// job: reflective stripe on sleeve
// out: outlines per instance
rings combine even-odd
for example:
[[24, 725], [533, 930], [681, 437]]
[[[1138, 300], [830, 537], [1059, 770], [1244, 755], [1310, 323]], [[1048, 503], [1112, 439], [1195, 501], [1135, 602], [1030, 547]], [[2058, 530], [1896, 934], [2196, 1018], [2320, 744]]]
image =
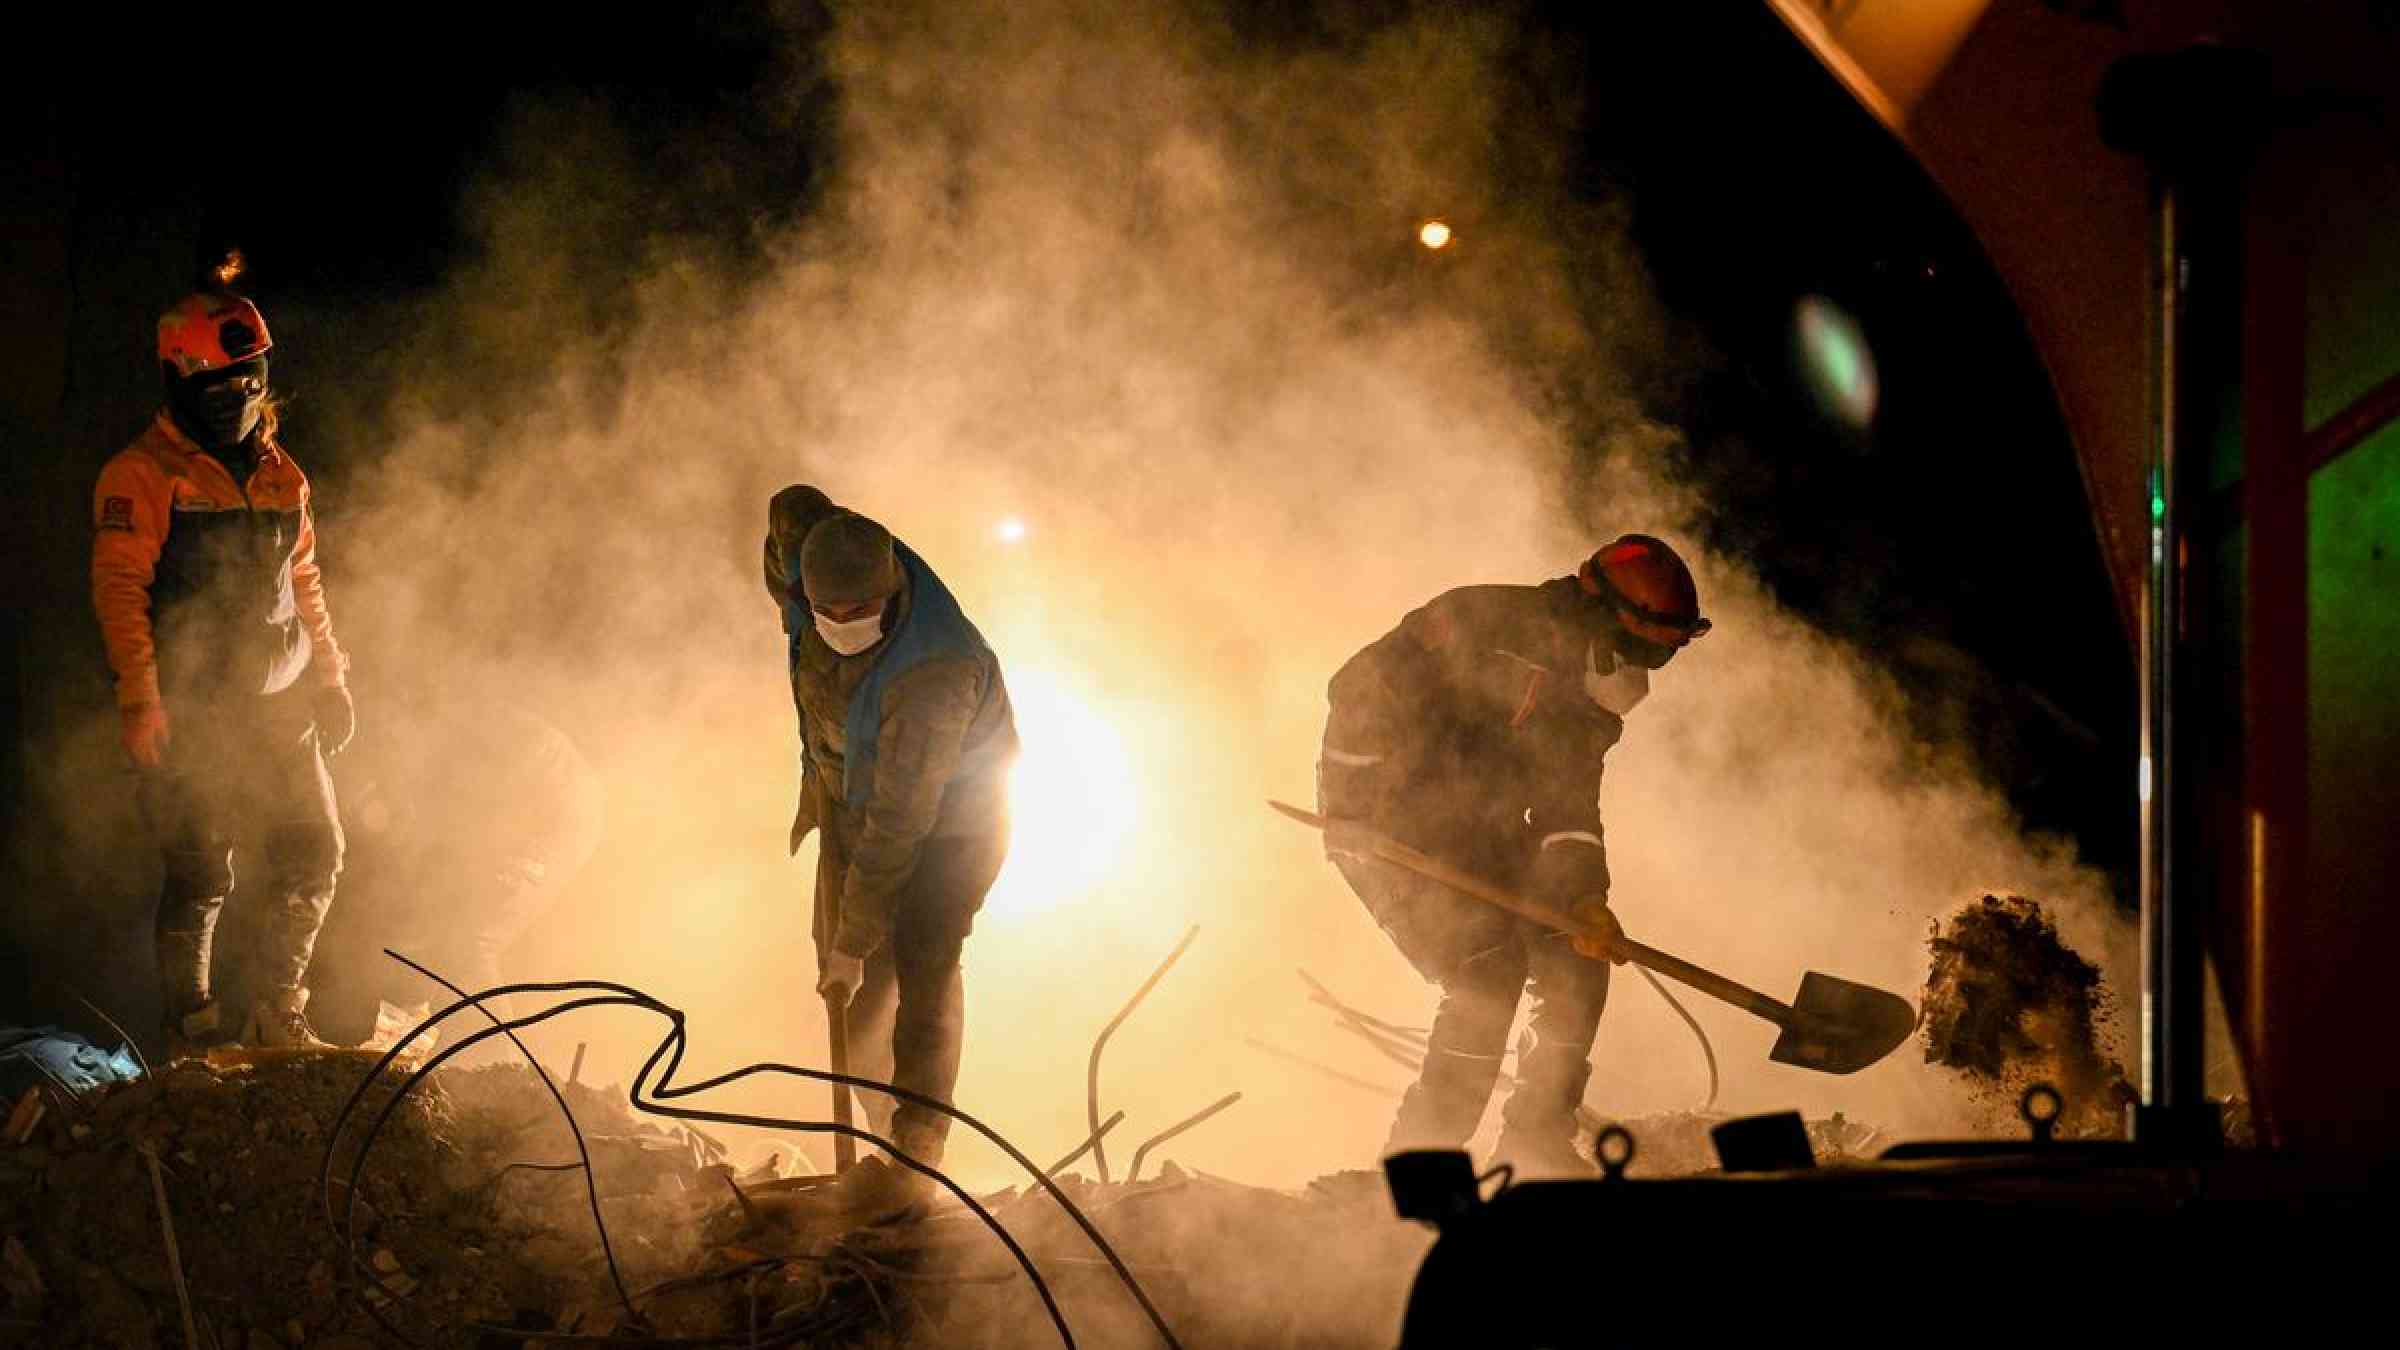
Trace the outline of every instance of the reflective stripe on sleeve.
[[1329, 745], [1322, 747], [1321, 754], [1324, 760], [1342, 767], [1368, 767], [1382, 762], [1386, 756], [1379, 754], [1368, 755], [1344, 751]]
[[1597, 848], [1604, 848], [1604, 842], [1598, 834], [1587, 831], [1562, 831], [1546, 835], [1539, 844], [1542, 851], [1563, 843], [1578, 843]]

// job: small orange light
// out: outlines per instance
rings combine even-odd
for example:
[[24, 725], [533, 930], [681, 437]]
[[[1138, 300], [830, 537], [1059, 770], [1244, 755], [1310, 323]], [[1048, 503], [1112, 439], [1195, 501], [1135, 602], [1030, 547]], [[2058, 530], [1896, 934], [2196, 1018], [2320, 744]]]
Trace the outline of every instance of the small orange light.
[[229, 285], [246, 270], [246, 258], [239, 249], [228, 251], [220, 263], [213, 269], [213, 273], [220, 285]]
[[1425, 221], [1418, 230], [1418, 238], [1423, 247], [1429, 250], [1440, 250], [1448, 246], [1454, 238], [1452, 227], [1444, 220], [1437, 218]]

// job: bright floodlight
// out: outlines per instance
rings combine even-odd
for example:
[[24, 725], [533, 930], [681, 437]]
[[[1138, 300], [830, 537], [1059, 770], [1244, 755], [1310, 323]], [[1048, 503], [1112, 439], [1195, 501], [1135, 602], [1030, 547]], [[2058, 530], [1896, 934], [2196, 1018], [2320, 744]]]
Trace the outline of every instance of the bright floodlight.
[[1429, 250], [1441, 250], [1451, 243], [1454, 236], [1452, 228], [1446, 221], [1436, 218], [1424, 222], [1419, 228], [1418, 237], [1421, 244]]
[[994, 528], [995, 537], [1002, 543], [1015, 543], [1025, 539], [1028, 530], [1022, 519], [1013, 516], [1000, 520]]
[[1141, 811], [1134, 765], [1119, 731], [1057, 675], [1041, 667], [1010, 666], [1008, 673], [1009, 693], [1023, 746], [1010, 775], [1012, 840], [1008, 860], [987, 902], [987, 912], [1001, 916], [1030, 914], [1068, 903], [1087, 893], [1111, 874]]

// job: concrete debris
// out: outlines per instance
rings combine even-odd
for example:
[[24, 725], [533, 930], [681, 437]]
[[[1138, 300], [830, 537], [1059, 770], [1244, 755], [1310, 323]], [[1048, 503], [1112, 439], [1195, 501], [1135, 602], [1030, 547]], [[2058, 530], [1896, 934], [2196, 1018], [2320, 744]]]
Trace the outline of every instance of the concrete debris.
[[[182, 1323], [145, 1155], [155, 1156], [191, 1294], [219, 1344], [318, 1346], [343, 1335], [378, 1343], [370, 1316], [344, 1290], [354, 1271], [325, 1219], [319, 1180], [326, 1128], [367, 1069], [355, 1056], [332, 1054], [221, 1068], [192, 1059], [76, 1100], [71, 1127], [55, 1115], [21, 1148], [0, 1148], [0, 1282], [10, 1291], [7, 1317], [39, 1325], [28, 1344], [91, 1348], [182, 1344]], [[360, 1181], [358, 1266], [382, 1279], [385, 1312], [425, 1345], [477, 1345], [477, 1321], [551, 1332], [612, 1298], [579, 1172], [552, 1174], [514, 1166], [576, 1158], [571, 1135], [533, 1075], [515, 1067], [442, 1073], [396, 1110]], [[655, 1174], [690, 1156], [680, 1136], [635, 1116], [619, 1092], [566, 1088], [585, 1130], [617, 1141], [592, 1148], [606, 1213], [623, 1231], [617, 1251], [629, 1284], [680, 1274], [697, 1249], [679, 1240], [691, 1208]], [[370, 1118], [389, 1100], [391, 1078], [370, 1091], [361, 1114]], [[351, 1158], [336, 1159], [334, 1196], [343, 1198]], [[48, 1296], [30, 1305], [22, 1290], [46, 1286]]]
[[2045, 1081], [2060, 1091], [2067, 1105], [2057, 1131], [2060, 1137], [2114, 1137], [2121, 1133], [2123, 1108], [2134, 1096], [2123, 1070], [2101, 1038], [2110, 999], [2098, 967], [2068, 947], [2040, 903], [2022, 898], [1985, 896], [1934, 925], [1928, 943], [1933, 960], [1923, 1000], [1921, 1033], [1926, 1061], [1963, 1075], [1989, 1115], [1994, 1132], [2018, 1134], [2017, 1103], [2027, 1088]]
[[[1151, 1181], [1102, 1183], [1070, 1171], [1057, 1184], [1104, 1233], [1186, 1345], [1387, 1346], [1395, 1341], [1408, 1285], [1434, 1236], [1428, 1228], [1397, 1222], [1379, 1172], [1338, 1173], [1295, 1193], [1236, 1184], [1166, 1161]], [[840, 1297], [849, 1280], [876, 1296], [872, 1322], [913, 1344], [990, 1348], [1056, 1343], [1023, 1276], [987, 1228], [960, 1207], [946, 1204], [916, 1224], [874, 1228], [833, 1237], [794, 1233], [761, 1236], [751, 1250], [809, 1254], [785, 1279], [805, 1270], [811, 1297]], [[1083, 1345], [1155, 1347], [1158, 1339], [1104, 1260], [1055, 1202], [1037, 1190], [981, 1197], [991, 1207], [1007, 1206], [1007, 1225], [1040, 1267]]]
[[[724, 1144], [632, 1111], [620, 1089], [561, 1083], [586, 1138], [619, 1269], [638, 1317], [626, 1314], [601, 1251], [573, 1139], [538, 1080], [515, 1065], [438, 1073], [399, 1105], [360, 1175], [354, 1251], [327, 1225], [319, 1177], [326, 1129], [366, 1069], [354, 1055], [328, 1054], [222, 1067], [186, 1060], [70, 1103], [79, 1138], [56, 1111], [18, 1148], [0, 1148], [0, 1324], [58, 1350], [183, 1344], [183, 1320], [148, 1165], [158, 1171], [203, 1344], [306, 1347], [385, 1344], [379, 1314], [424, 1346], [524, 1345], [531, 1336], [732, 1337], [767, 1345], [1015, 1347], [1055, 1340], [1037, 1297], [993, 1232], [946, 1195], [916, 1220], [859, 1229], [813, 1195], [827, 1184], [797, 1147], [780, 1148], [744, 1171], [723, 1158]], [[1389, 1345], [1430, 1231], [1395, 1221], [1379, 1173], [1343, 1173], [1296, 1193], [1247, 1187], [1167, 1162], [1152, 1180], [1107, 1185], [1070, 1171], [1058, 1183], [1100, 1228], [1187, 1344]], [[1022, 1186], [983, 1198], [1031, 1254], [1084, 1345], [1154, 1345], [1157, 1337], [1097, 1249], [1048, 1195]], [[335, 1210], [343, 1209], [352, 1157], [346, 1144], [333, 1169]], [[381, 1112], [398, 1078], [373, 1085], [355, 1121]]]

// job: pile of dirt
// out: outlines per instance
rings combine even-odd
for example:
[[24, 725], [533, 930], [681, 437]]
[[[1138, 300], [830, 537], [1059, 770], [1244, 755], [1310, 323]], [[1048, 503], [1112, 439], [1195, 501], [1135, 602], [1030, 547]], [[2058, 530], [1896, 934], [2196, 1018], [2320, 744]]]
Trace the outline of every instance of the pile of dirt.
[[2100, 1037], [2110, 999], [2099, 968], [2068, 947], [2040, 903], [2018, 897], [1985, 896], [1934, 925], [1929, 940], [1931, 969], [1921, 1005], [1925, 1060], [1964, 1076], [1996, 1131], [2017, 1131], [2017, 1104], [2024, 1091], [2038, 1082], [2053, 1085], [2066, 1101], [2058, 1132], [2063, 1137], [2113, 1137], [2121, 1133], [2123, 1106], [2134, 1098], [2125, 1074]]
[[[1297, 1193], [1254, 1187], [1179, 1168], [1170, 1161], [1149, 1180], [1104, 1185], [1073, 1173], [1057, 1179], [1060, 1188], [1109, 1242], [1183, 1345], [1272, 1345], [1344, 1350], [1389, 1346], [1396, 1340], [1409, 1286], [1435, 1234], [1396, 1219], [1381, 1172], [1348, 1172], [1322, 1178]], [[770, 1335], [798, 1318], [830, 1321], [828, 1306], [871, 1301], [867, 1317], [809, 1345], [922, 1345], [992, 1350], [1059, 1343], [1053, 1325], [1019, 1266], [987, 1226], [953, 1202], [919, 1220], [860, 1229], [829, 1220], [774, 1217], [750, 1225], [720, 1250], [719, 1268], [751, 1271], [744, 1295], [758, 1297], [757, 1325]], [[981, 1197], [1033, 1259], [1080, 1345], [1152, 1347], [1161, 1340], [1121, 1279], [1065, 1210], [1037, 1187]]]
[[[167, 1225], [204, 1344], [236, 1350], [281, 1346], [364, 1347], [383, 1343], [351, 1289], [368, 1288], [379, 1309], [424, 1345], [478, 1345], [481, 1324], [562, 1328], [609, 1295], [580, 1173], [528, 1169], [575, 1161], [572, 1138], [547, 1093], [521, 1068], [443, 1074], [408, 1094], [378, 1138], [361, 1179], [354, 1250], [329, 1225], [320, 1178], [328, 1129], [373, 1059], [334, 1053], [230, 1066], [185, 1060], [141, 1081], [74, 1098], [57, 1097], [24, 1144], [0, 1148], [0, 1216], [7, 1297], [0, 1340], [54, 1347], [182, 1346], [184, 1335]], [[680, 1274], [693, 1255], [672, 1241], [706, 1164], [701, 1145], [639, 1121], [610, 1093], [568, 1086], [592, 1145], [606, 1211], [631, 1236], [616, 1252], [630, 1280]], [[334, 1166], [333, 1196], [343, 1199], [357, 1137], [391, 1099], [399, 1076], [389, 1073], [369, 1089]], [[154, 1157], [168, 1219], [163, 1223], [151, 1173]]]
[[[913, 1219], [866, 1228], [811, 1198], [832, 1193], [797, 1147], [739, 1173], [709, 1136], [633, 1112], [621, 1089], [562, 1084], [589, 1148], [618, 1273], [599, 1243], [573, 1138], [541, 1083], [516, 1065], [436, 1074], [398, 1104], [360, 1173], [355, 1244], [327, 1219], [321, 1172], [329, 1128], [373, 1061], [339, 1052], [232, 1065], [185, 1060], [136, 1083], [54, 1101], [23, 1142], [0, 1150], [0, 1343], [69, 1348], [181, 1347], [185, 1340], [168, 1227], [204, 1347], [354, 1350], [394, 1343], [376, 1327], [378, 1313], [419, 1346], [553, 1346], [563, 1337], [726, 1338], [729, 1345], [1018, 1347], [1055, 1338], [1034, 1289], [992, 1231], [948, 1197]], [[1182, 1171], [1170, 1161], [1143, 1182], [1103, 1185], [1070, 1173], [1058, 1183], [1105, 1235], [1184, 1343], [1378, 1347], [1394, 1340], [1408, 1285], [1434, 1234], [1395, 1218], [1379, 1172], [1343, 1173], [1291, 1194]], [[1156, 1334], [1098, 1248], [1048, 1194], [1023, 1187], [982, 1198], [1035, 1260], [1083, 1345], [1156, 1345]], [[335, 1151], [332, 1193], [340, 1202], [363, 1129], [392, 1101], [397, 1073], [371, 1084]], [[152, 1157], [165, 1193], [166, 1224], [152, 1189]]]

